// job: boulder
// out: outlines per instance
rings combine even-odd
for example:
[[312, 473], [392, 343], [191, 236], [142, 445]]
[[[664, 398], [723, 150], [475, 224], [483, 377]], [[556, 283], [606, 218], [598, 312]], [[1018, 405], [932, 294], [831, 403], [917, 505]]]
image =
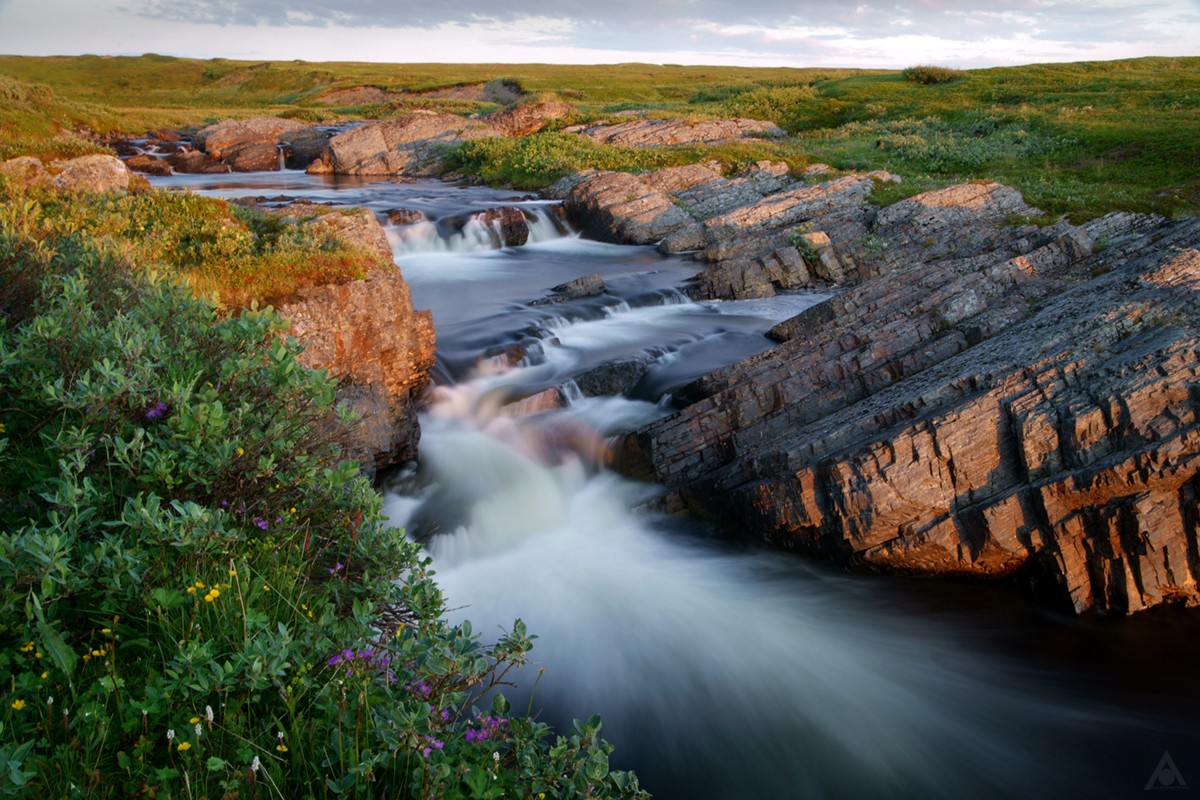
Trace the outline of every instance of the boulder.
[[416, 411], [419, 395], [430, 382], [430, 372], [435, 361], [434, 330], [430, 312], [413, 310], [408, 287], [398, 269], [374, 273], [365, 280], [304, 289], [280, 304], [279, 310], [291, 323], [290, 334], [305, 346], [299, 360], [311, 368], [324, 370], [338, 382], [337, 403], [354, 412], [359, 418], [342, 444], [349, 456], [357, 459], [369, 476], [387, 466], [403, 464], [416, 458], [419, 434]]
[[175, 172], [189, 174], [225, 173], [230, 171], [229, 166], [203, 152], [194, 150], [189, 150], [176, 153], [168, 157], [167, 162]]
[[364, 175], [433, 174], [436, 170], [445, 147], [467, 139], [502, 135], [500, 131], [484, 123], [450, 114], [416, 111], [395, 118], [369, 123], [334, 136], [320, 159], [309, 165], [308, 172]]
[[80, 157], [55, 164], [61, 171], [51, 180], [54, 186], [65, 191], [76, 193], [124, 192], [128, 190], [131, 177], [130, 171], [122, 161], [113, 155], [95, 154]]
[[290, 169], [306, 169], [323, 154], [327, 147], [331, 136], [330, 132], [319, 128], [310, 127], [286, 131], [280, 135], [279, 140], [285, 162], [285, 166]]
[[28, 156], [21, 156], [0, 163], [0, 175], [23, 186], [31, 186], [48, 182], [50, 177], [42, 161], [36, 157]]
[[201, 129], [193, 138], [193, 143], [196, 148], [206, 152], [215, 158], [225, 160], [227, 151], [246, 147], [248, 145], [279, 145], [281, 134], [308, 127], [307, 123], [276, 117], [256, 117], [243, 120], [225, 120]]
[[[892, 236], [906, 255], [935, 249], [956, 230], [964, 241], [959, 252], [895, 263], [774, 329], [779, 346], [695, 381], [675, 396], [682, 410], [620, 439], [616, 463], [627, 474], [662, 481], [670, 490], [665, 504], [763, 533], [764, 539], [855, 565], [927, 575], [1015, 576], [1073, 609], [1128, 613], [1166, 603], [1200, 604], [1194, 543], [1200, 504], [1200, 323], [1200, 221], [1117, 214], [1078, 227], [1062, 223], [1043, 230], [994, 224], [1022, 201], [1007, 186], [975, 184], [916, 198], [876, 219], [872, 230]], [[824, 229], [835, 244], [842, 231]]]
[[134, 155], [125, 160], [126, 167], [135, 172], [159, 176], [164, 176], [172, 173], [172, 169], [170, 164], [167, 160], [148, 155]]
[[359, 207], [334, 208], [304, 201], [296, 201], [275, 209], [271, 213], [284, 219], [310, 225], [325, 234], [333, 236], [373, 254], [386, 264], [393, 264], [393, 254], [386, 234], [375, 215], [370, 209]]
[[540, 130], [551, 122], [571, 118], [576, 112], [575, 107], [569, 103], [558, 101], [541, 101], [517, 106], [490, 114], [486, 118], [487, 123], [508, 137], [519, 137], [529, 135]]

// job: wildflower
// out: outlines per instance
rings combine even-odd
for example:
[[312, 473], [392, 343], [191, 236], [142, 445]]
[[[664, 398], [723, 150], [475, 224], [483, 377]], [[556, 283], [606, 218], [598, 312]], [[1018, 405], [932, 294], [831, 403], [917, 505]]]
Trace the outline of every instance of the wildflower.
[[210, 603], [215, 601], [220, 595], [219, 591], [215, 588], [213, 588], [203, 598], [205, 601]]
[[263, 584], [262, 589], [265, 592], [270, 592], [271, 590], [268, 584]]
[[250, 769], [253, 773], [257, 773], [260, 768], [260, 758], [256, 755], [253, 759], [250, 765]]
[[328, 574], [333, 574], [343, 569], [345, 566], [342, 562], [337, 562], [334, 567], [328, 568], [327, 569]]
[[182, 752], [190, 749], [191, 745], [189, 742], [180, 742], [177, 746], [177, 750]]
[[201, 725], [198, 721], [194, 726], [194, 730], [197, 740], [202, 736], [202, 729]]
[[0, 423], [0, 434], [3, 434], [5, 431], [5, 427], [3, 423]]
[[195, 588], [205, 588], [205, 584], [201, 581], [196, 581], [194, 584]]
[[428, 735], [424, 735], [423, 737], [426, 742], [426, 746], [421, 750], [424, 757], [428, 758], [433, 750], [443, 750], [444, 742]]
[[111, 635], [113, 631], [109, 628], [105, 628], [100, 631], [104, 635]]
[[169, 743], [175, 739], [175, 733], [174, 729], [169, 729], [167, 733], [167, 739]]
[[196, 724], [200, 722], [200, 717], [196, 716], [194, 716], [189, 720], [189, 724]]
[[149, 420], [155, 420], [159, 419], [168, 413], [169, 407], [166, 403], [160, 400], [156, 402], [147, 409], [145, 413], [145, 418]]
[[190, 595], [194, 595], [196, 591], [196, 587], [192, 586], [189, 586], [186, 591]]
[[44, 680], [48, 678], [48, 671], [43, 671], [43, 673], [41, 673], [40, 678]]
[[263, 530], [267, 530], [269, 526], [267, 520], [261, 517], [257, 516], [253, 519], [256, 526]]
[[244, 450], [241, 446], [236, 449], [236, 453], [239, 457], [244, 455]]
[[34, 655], [35, 659], [41, 659], [43, 655], [41, 651], [37, 651]]
[[235, 568], [231, 568], [228, 572], [229, 576], [234, 577], [238, 574], [236, 569]]
[[33, 651], [35, 646], [34, 642], [29, 641], [20, 648], [20, 652], [29, 652]]
[[281, 742], [277, 745], [275, 749], [279, 752], [283, 753], [288, 751], [288, 747]]
[[289, 513], [294, 514], [295, 514], [297, 510], [294, 506], [289, 508]]
[[22, 699], [17, 699], [11, 703], [11, 707], [15, 710], [19, 711], [24, 709], [26, 706], [26, 701]]
[[214, 722], [214, 714], [211, 706], [206, 705], [205, 710], [205, 714], [207, 721], [210, 725]]

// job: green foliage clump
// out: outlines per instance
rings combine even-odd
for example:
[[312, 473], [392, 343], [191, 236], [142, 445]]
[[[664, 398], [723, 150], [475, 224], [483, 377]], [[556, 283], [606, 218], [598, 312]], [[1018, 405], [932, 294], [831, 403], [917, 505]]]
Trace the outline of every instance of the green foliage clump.
[[737, 94], [722, 103], [721, 107], [725, 115], [771, 121], [785, 128], [791, 127], [795, 118], [803, 105], [815, 99], [816, 93], [812, 86], [802, 85], [777, 87], [764, 87]]
[[155, 278], [104, 241], [48, 219], [44, 208], [29, 200], [0, 217], [0, 286], [25, 285], [24, 314], [0, 316], [0, 582], [0, 667], [8, 675], [0, 704], [3, 793], [27, 797], [489, 797], [642, 797], [634, 776], [610, 770], [598, 719], [581, 722], [568, 738], [512, 711], [496, 688], [527, 659], [532, 641], [520, 620], [488, 644], [466, 623], [449, 625], [427, 558], [382, 516], [380, 497], [332, 442], [339, 424], [329, 379], [300, 365], [285, 322], [271, 309], [227, 317], [177, 283]]
[[916, 83], [926, 85], [945, 84], [966, 77], [966, 73], [960, 70], [941, 66], [929, 65], [917, 65], [903, 69], [902, 74], [905, 80]]
[[128, 260], [154, 264], [189, 282], [195, 292], [212, 298], [226, 308], [236, 308], [289, 295], [306, 286], [343, 282], [364, 277], [378, 257], [309, 225], [284, 223], [264, 212], [185, 192], [146, 191], [129, 194], [64, 195], [56, 192], [0, 185], [0, 197], [24, 209], [19, 215], [25, 228], [41, 230], [41, 237], [74, 230], [105, 242], [112, 251], [124, 253]]

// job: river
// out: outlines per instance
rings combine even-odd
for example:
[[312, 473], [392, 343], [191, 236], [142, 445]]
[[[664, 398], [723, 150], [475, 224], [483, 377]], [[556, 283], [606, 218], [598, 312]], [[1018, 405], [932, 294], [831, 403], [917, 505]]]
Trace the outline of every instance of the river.
[[[1196, 687], [1200, 626], [1197, 614], [1155, 612], [1131, 619], [1076, 618], [1028, 601], [1010, 587], [853, 574], [652, 510], [657, 488], [625, 480], [597, 463], [597, 442], [668, 413], [671, 390], [697, 375], [768, 348], [765, 329], [826, 297], [812, 292], [753, 302], [693, 303], [677, 291], [697, 265], [653, 250], [589, 242], [554, 226], [545, 202], [500, 190], [426, 182], [339, 180], [287, 172], [155, 178], [153, 183], [227, 197], [301, 197], [320, 202], [423, 211], [429, 221], [386, 227], [416, 307], [432, 310], [438, 341], [437, 389], [423, 415], [420, 467], [391, 475], [381, 486], [392, 522], [425, 540], [450, 606], [486, 637], [522, 617], [535, 635], [535, 667], [509, 695], [516, 709], [528, 708], [562, 729], [574, 718], [600, 712], [616, 766], [637, 769], [643, 785], [660, 798], [883, 798], [1132, 797], [1150, 790], [1200, 790], [1200, 692]], [[438, 221], [502, 205], [520, 205], [536, 217], [527, 246], [495, 249], [485, 226], [471, 221], [452, 237]], [[574, 380], [603, 364], [642, 360], [651, 366], [634, 387], [621, 396], [583, 397]], [[569, 408], [516, 417], [501, 410], [503, 403], [554, 386], [570, 401]], [[601, 296], [546, 304], [552, 286], [597, 273], [607, 288]]]

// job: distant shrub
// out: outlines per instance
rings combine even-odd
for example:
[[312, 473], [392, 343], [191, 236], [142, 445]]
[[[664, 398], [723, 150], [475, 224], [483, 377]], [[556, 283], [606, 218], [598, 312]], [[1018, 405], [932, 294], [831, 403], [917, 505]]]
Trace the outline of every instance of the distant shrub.
[[905, 79], [911, 82], [927, 85], [948, 83], [960, 78], [966, 77], [966, 72], [946, 67], [929, 65], [918, 65], [904, 69], [902, 74]]
[[765, 87], [737, 94], [722, 103], [723, 110], [731, 116], [770, 121], [785, 127], [790, 119], [795, 116], [798, 108], [816, 97], [816, 92], [811, 86], [801, 85], [778, 87]]

